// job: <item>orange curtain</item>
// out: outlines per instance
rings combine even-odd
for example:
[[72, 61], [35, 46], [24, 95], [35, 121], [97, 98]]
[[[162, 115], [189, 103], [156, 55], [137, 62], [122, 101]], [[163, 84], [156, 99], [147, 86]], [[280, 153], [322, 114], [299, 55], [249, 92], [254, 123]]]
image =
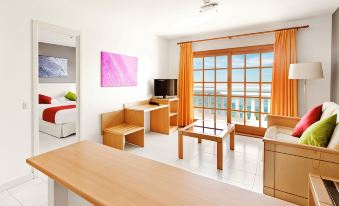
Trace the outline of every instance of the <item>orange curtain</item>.
[[274, 55], [274, 64], [272, 84], [272, 93], [271, 110], [271, 114], [276, 115], [286, 116], [290, 116], [294, 117], [298, 115], [298, 84], [297, 80], [290, 80], [288, 79], [290, 64], [296, 63], [296, 37], [297, 29], [292, 29], [288, 30], [277, 31], [275, 34]]
[[193, 122], [193, 57], [192, 44], [190, 43], [180, 44], [180, 54], [179, 77], [179, 86], [178, 97], [179, 95], [178, 122], [179, 126], [186, 126]]

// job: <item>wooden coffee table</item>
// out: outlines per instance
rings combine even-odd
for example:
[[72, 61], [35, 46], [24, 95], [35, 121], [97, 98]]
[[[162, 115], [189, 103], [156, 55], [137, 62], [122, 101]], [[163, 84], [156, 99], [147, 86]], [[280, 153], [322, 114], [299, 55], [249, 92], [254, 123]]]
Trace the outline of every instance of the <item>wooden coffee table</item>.
[[226, 136], [230, 135], [230, 150], [234, 150], [235, 125], [220, 121], [202, 120], [198, 120], [193, 123], [183, 128], [178, 130], [178, 155], [179, 159], [183, 159], [183, 136], [187, 136], [199, 139], [197, 140], [200, 144], [202, 139], [217, 142], [217, 168], [221, 170], [223, 169], [223, 141]]

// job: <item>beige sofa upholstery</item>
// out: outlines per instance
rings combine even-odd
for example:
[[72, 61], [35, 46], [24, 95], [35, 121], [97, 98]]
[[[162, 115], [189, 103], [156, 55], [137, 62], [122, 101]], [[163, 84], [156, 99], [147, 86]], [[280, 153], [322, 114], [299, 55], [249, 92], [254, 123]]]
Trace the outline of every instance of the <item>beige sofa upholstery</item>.
[[[309, 145], [298, 144], [299, 138], [291, 136], [295, 125], [299, 122], [300, 118], [296, 118], [268, 115], [268, 126], [264, 139], [264, 193], [268, 195], [272, 196], [301, 205], [307, 205], [308, 195], [308, 174], [312, 173], [330, 177], [339, 178], [339, 129], [338, 118], [336, 127], [327, 148], [309, 146]], [[326, 118], [336, 113], [339, 115], [339, 105], [332, 102], [327, 102], [323, 104], [323, 112], [321, 119]]]

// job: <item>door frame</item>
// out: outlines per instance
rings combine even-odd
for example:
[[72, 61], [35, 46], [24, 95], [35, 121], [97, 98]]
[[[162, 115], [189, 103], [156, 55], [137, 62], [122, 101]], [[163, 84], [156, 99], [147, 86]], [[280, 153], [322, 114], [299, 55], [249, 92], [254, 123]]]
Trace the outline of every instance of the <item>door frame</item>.
[[77, 109], [76, 126], [76, 136], [78, 141], [80, 141], [81, 129], [81, 118], [80, 120], [81, 112], [81, 53], [81, 32], [71, 29], [39, 21], [35, 20], [32, 20], [32, 95], [31, 99], [32, 111], [32, 141], [31, 156], [39, 155], [39, 114], [38, 101], [39, 71], [38, 66], [39, 44], [39, 29], [47, 30], [58, 33], [75, 37], [76, 41], [76, 85], [77, 101], [76, 105]]

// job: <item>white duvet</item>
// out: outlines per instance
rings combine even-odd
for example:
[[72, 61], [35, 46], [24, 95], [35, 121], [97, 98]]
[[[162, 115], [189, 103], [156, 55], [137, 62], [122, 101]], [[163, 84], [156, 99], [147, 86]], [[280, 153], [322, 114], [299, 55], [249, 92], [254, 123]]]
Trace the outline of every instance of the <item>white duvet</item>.
[[[56, 113], [55, 122], [57, 124], [63, 124], [75, 122], [77, 117], [76, 108], [71, 109], [61, 110]], [[39, 117], [42, 121], [43, 119], [43, 111], [48, 108], [53, 107], [69, 105], [73, 105], [76, 103], [72, 102], [62, 102], [62, 103], [44, 104], [39, 104]]]

